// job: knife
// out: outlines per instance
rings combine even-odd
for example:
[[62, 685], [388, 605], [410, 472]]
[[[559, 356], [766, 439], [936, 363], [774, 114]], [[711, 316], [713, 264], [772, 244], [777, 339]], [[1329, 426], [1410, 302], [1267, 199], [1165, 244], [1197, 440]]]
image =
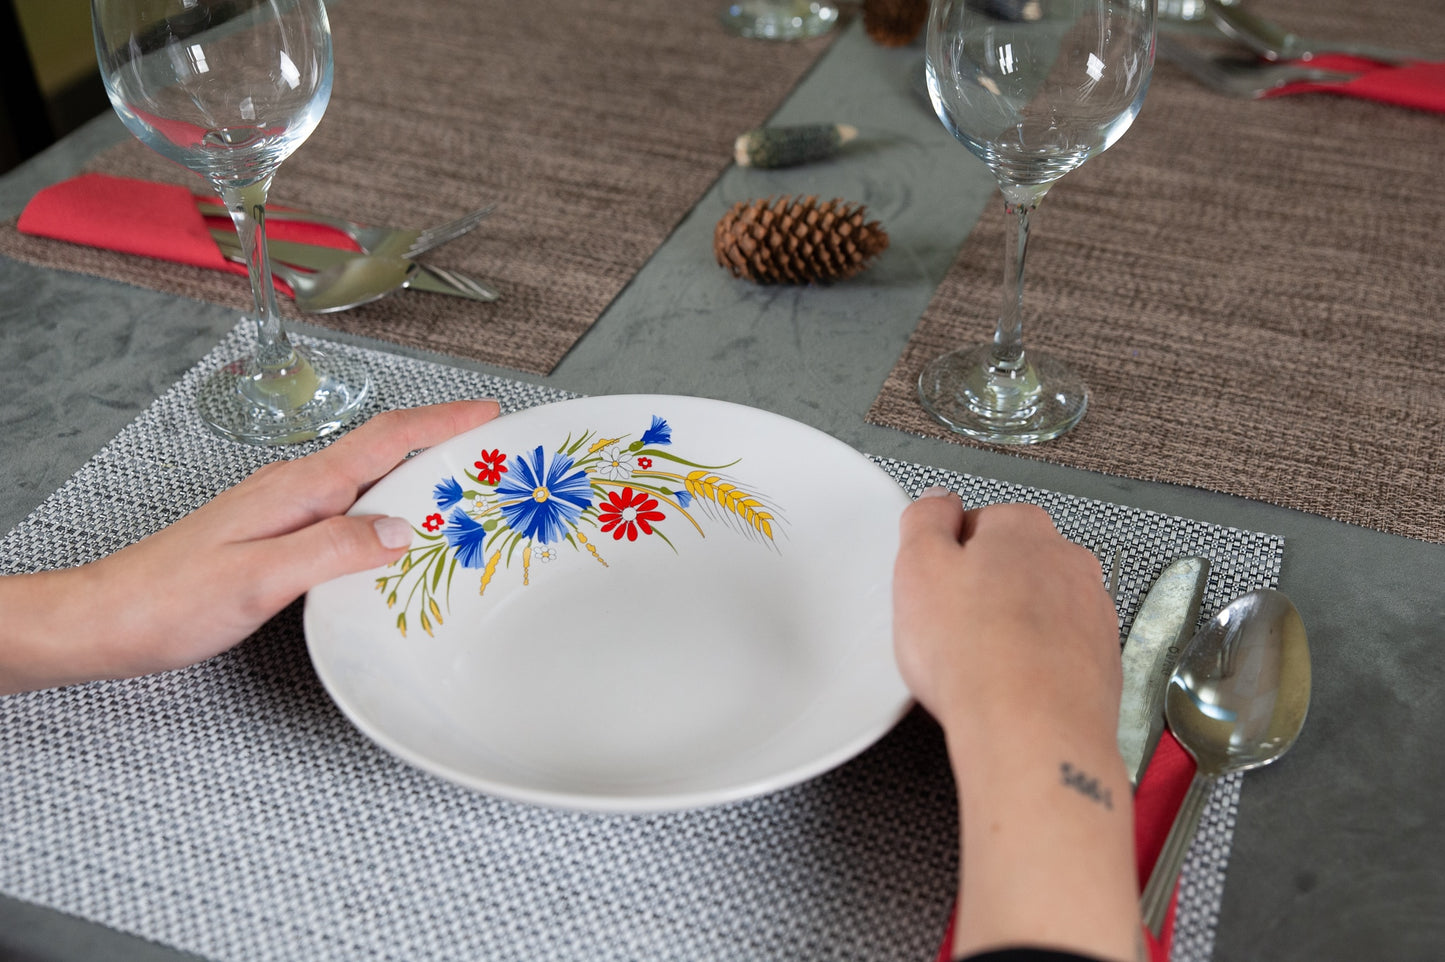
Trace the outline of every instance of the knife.
[[1190, 556], [1168, 565], [1147, 593], [1122, 648], [1123, 688], [1117, 736], [1118, 747], [1130, 774], [1131, 784], [1136, 787], [1153, 754], [1164, 727], [1164, 697], [1174, 666], [1196, 627], [1209, 569], [1208, 559]]
[[[498, 292], [474, 278], [449, 270], [443, 271], [418, 263], [419, 268], [408, 285], [410, 289], [450, 295], [484, 301], [495, 301], [501, 297]], [[281, 262], [310, 270], [320, 270], [341, 264], [353, 258], [368, 256], [359, 252], [326, 246], [268, 239], [267, 246], [269, 255]], [[211, 229], [210, 234], [224, 252], [239, 249], [239, 241], [233, 232], [222, 229]]]

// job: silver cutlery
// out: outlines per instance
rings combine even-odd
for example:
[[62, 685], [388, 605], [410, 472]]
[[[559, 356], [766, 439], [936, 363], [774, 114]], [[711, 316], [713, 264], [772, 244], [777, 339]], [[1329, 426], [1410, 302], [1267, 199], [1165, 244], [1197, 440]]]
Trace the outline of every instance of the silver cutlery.
[[1109, 567], [1109, 573], [1106, 580], [1106, 590], [1117, 606], [1122, 571], [1123, 555], [1123, 547], [1118, 547], [1112, 552]]
[[1201, 556], [1179, 559], [1167, 566], [1149, 590], [1139, 608], [1122, 649], [1123, 687], [1117, 737], [1118, 747], [1130, 772], [1131, 784], [1136, 788], [1153, 754], [1164, 727], [1164, 694], [1177, 660], [1196, 627], [1209, 571], [1209, 561]]
[[1230, 96], [1248, 99], [1257, 99], [1274, 90], [1297, 82], [1338, 83], [1354, 79], [1359, 74], [1319, 69], [1296, 63], [1284, 63], [1209, 56], [1166, 34], [1160, 32], [1156, 38], [1158, 55], [1183, 69], [1197, 81], [1213, 90]]
[[1158, 0], [1157, 9], [1157, 19], [1161, 25], [1172, 22], [1177, 23], [1183, 23], [1200, 21], [1208, 18], [1201, 0]]
[[[271, 262], [271, 272], [292, 287], [294, 304], [304, 313], [328, 313], [342, 311], [373, 302], [407, 286], [419, 269], [415, 261], [378, 255], [362, 255], [350, 261], [309, 274], [276, 261]], [[225, 252], [228, 259], [243, 264], [245, 259], [238, 248]]]
[[[447, 223], [426, 229], [417, 229], [363, 225], [340, 217], [307, 211], [268, 209], [266, 215], [268, 222], [310, 223], [330, 227], [343, 233], [355, 242], [365, 253], [404, 257], [410, 259], [458, 238], [473, 229], [494, 210], [496, 205], [487, 205]], [[197, 206], [206, 216], [229, 216], [225, 206], [215, 199], [197, 198]]]
[[1336, 54], [1356, 56], [1387, 64], [1398, 64], [1427, 58], [1379, 46], [1350, 42], [1332, 42], [1308, 39], [1294, 34], [1271, 22], [1250, 12], [1238, 3], [1227, 4], [1217, 0], [1202, 0], [1205, 12], [1219, 31], [1269, 61], [1306, 61], [1317, 56]]
[[[500, 299], [500, 293], [493, 288], [466, 274], [435, 266], [418, 264], [418, 270], [412, 274], [406, 286], [410, 289], [444, 294], [489, 302]], [[283, 241], [268, 241], [268, 249], [273, 265], [280, 263], [309, 270], [322, 270], [342, 265], [354, 259], [380, 255], [367, 255], [325, 246]], [[213, 229], [210, 233], [226, 256], [240, 252], [239, 241], [231, 231]]]
[[1196, 762], [1196, 772], [1144, 890], [1140, 903], [1144, 923], [1158, 937], [1183, 859], [1193, 839], [1214, 784], [1224, 775], [1265, 765], [1279, 758], [1292, 746], [1304, 724], [1310, 697], [1310, 659], [1304, 626], [1295, 607], [1283, 593], [1267, 589], [1246, 594], [1223, 609], [1193, 637], [1175, 669], [1166, 693], [1166, 716], [1171, 732]]

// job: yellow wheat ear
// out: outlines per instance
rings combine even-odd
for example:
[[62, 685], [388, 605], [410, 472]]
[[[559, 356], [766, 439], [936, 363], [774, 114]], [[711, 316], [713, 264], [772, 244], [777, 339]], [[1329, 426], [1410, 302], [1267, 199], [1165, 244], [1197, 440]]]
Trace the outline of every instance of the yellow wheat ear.
[[593, 454], [608, 446], [619, 442], [622, 438], [612, 438], [610, 439], [604, 438], [598, 440], [589, 447], [587, 454]]
[[730, 513], [768, 539], [773, 540], [772, 522], [773, 515], [765, 509], [761, 500], [722, 478], [705, 470], [697, 470], [688, 474], [684, 481], [685, 488], [693, 497], [713, 503], [726, 512]]
[[479, 591], [479, 595], [484, 594], [487, 587], [494, 575], [502, 553], [500, 549], [493, 553], [484, 569], [480, 582]]

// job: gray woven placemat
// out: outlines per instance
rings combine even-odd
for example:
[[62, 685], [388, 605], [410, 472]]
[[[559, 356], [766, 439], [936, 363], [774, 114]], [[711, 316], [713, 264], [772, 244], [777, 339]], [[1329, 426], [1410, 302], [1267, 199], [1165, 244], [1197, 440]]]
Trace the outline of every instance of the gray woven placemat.
[[[1070, 361], [1091, 387], [1090, 409], [1077, 429], [1062, 439], [1009, 453], [1121, 476], [1207, 488], [1428, 541], [1445, 542], [1445, 405], [1445, 332], [1440, 305], [1445, 299], [1444, 191], [1400, 188], [1437, 179], [1445, 116], [1316, 93], [1249, 102], [1213, 94], [1161, 57], [1143, 111], [1120, 142], [1059, 182], [1040, 207], [1029, 250], [1024, 343]], [[967, 240], [868, 414], [868, 421], [914, 433], [961, 441], [925, 412], [915, 397], [918, 374], [935, 356], [991, 338], [999, 303], [1005, 215], [996, 200]], [[1387, 6], [1344, 0], [1259, 0], [1258, 12], [1306, 35], [1402, 44], [1445, 58], [1445, 8], [1436, 0], [1392, 0]]]
[[[0, 891], [217, 960], [471, 960], [926, 959], [936, 951], [951, 903], [956, 869], [955, 808], [946, 755], [935, 727], [917, 711], [852, 763], [797, 787], [745, 802], [692, 812], [628, 817], [559, 812], [497, 800], [453, 786], [392, 759], [348, 724], [326, 696], [308, 662], [296, 605], [237, 648], [198, 666], [162, 675], [0, 698]], [[0, 543], [0, 572], [15, 573], [84, 562], [128, 544], [203, 502], [277, 453], [226, 443], [204, 431], [188, 402], [202, 372], [247, 342], [240, 326], [216, 351], [109, 444]], [[942, 482], [976, 503], [1023, 498], [1046, 506], [1066, 533], [1106, 556], [1123, 547], [1122, 607], [1131, 612], [1166, 561], [1183, 554], [1205, 554], [1214, 564], [1205, 607], [1214, 608], [1241, 591], [1276, 584], [1283, 548], [1281, 538], [879, 458], [908, 492]], [[569, 396], [560, 391], [338, 344], [327, 346], [368, 363], [378, 386], [372, 409], [492, 395], [509, 411]], [[1211, 954], [1239, 789], [1238, 778], [1219, 788], [1185, 870], [1173, 959], [1204, 960]]]
[[[444, 0], [347, 0], [330, 6], [337, 71], [332, 99], [317, 131], [281, 167], [271, 196], [275, 202], [340, 214], [365, 223], [421, 227], [443, 222], [485, 203], [499, 206], [481, 228], [425, 257], [425, 261], [485, 278], [504, 294], [491, 305], [436, 295], [398, 297], [310, 320], [346, 332], [533, 373], [550, 372], [730, 163], [736, 135], [765, 122], [834, 38], [792, 44], [765, 43], [732, 36], [717, 22], [723, 1], [679, 3], [668, 0], [470, 0], [461, 4]], [[26, 261], [106, 277], [242, 309], [252, 304], [245, 280], [224, 273], [166, 263], [19, 234], [12, 223], [0, 225], [0, 253]], [[204, 194], [204, 182], [131, 140], [92, 159], [87, 169], [133, 178], [180, 183]]]

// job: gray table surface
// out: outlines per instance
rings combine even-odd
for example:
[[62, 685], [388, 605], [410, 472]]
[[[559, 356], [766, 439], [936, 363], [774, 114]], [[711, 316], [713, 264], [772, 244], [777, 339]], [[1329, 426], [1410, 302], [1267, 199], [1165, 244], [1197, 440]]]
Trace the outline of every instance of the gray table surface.
[[[844, 159], [800, 172], [729, 169], [567, 357], [543, 383], [590, 395], [638, 391], [693, 394], [756, 405], [816, 426], [865, 451], [1287, 537], [1282, 585], [1302, 611], [1313, 647], [1314, 699], [1306, 732], [1285, 761], [1246, 777], [1215, 951], [1219, 960], [1438, 959], [1445, 955], [1445, 770], [1437, 744], [1445, 720], [1445, 548], [1202, 490], [1111, 477], [917, 437], [863, 423], [863, 416], [984, 204], [995, 202], [991, 177], [949, 138], [909, 89], [919, 52], [882, 50], [868, 42], [855, 23], [772, 118], [780, 124], [850, 118], [863, 130], [863, 143]], [[0, 490], [0, 531], [17, 523], [217, 342], [235, 323], [231, 310], [0, 258]], [[862, 201], [888, 226], [893, 246], [862, 280], [825, 289], [756, 288], [711, 267], [711, 229], [731, 201], [799, 190]], [[179, 959], [180, 953], [49, 910], [0, 897], [0, 960]], [[0, 180], [0, 216], [14, 216], [39, 187], [74, 174], [91, 155], [126, 136], [117, 121], [106, 115]], [[453, 363], [513, 378], [517, 373], [462, 361]]]

